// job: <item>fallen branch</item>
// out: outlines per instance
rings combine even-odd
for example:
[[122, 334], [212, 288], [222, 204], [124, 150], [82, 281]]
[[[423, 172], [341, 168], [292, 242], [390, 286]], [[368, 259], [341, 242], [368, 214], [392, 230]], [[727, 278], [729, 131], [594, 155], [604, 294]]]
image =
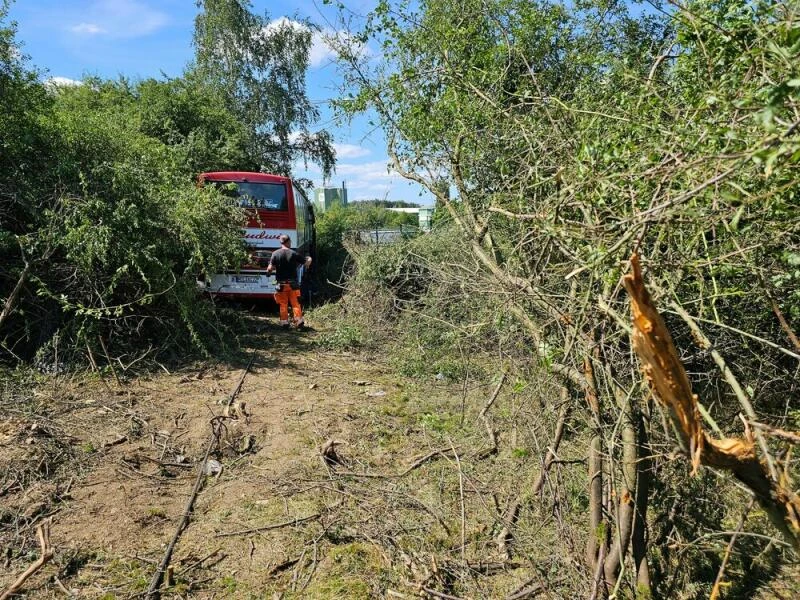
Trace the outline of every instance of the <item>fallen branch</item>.
[[278, 574], [296, 565], [300, 561], [301, 557], [296, 557], [298, 558], [289, 559], [270, 568], [266, 575], [267, 578], [273, 577]]
[[[146, 596], [149, 600], [161, 598], [159, 589], [170, 562], [172, 554], [183, 531], [187, 527], [194, 504], [206, 475], [206, 465], [214, 445], [219, 443], [223, 427], [223, 421], [227, 418], [226, 414], [213, 417], [211, 421], [212, 433], [203, 458], [200, 462], [194, 486], [185, 506], [180, 522], [166, 550], [163, 558], [152, 578]], [[229, 397], [226, 406], [226, 413], [241, 389], [245, 377], [250, 370], [255, 358], [254, 351], [249, 362]]]
[[452, 450], [455, 460], [458, 472], [459, 480], [460, 518], [461, 516], [461, 550], [462, 562], [466, 564], [466, 508], [464, 496], [464, 477], [459, 456], [451, 439], [450, 441]]
[[102, 349], [105, 355], [108, 365], [112, 372], [112, 374], [119, 389], [122, 385], [115, 369], [111, 360], [111, 358], [106, 345], [102, 337], [103, 336], [98, 336], [99, 341]]
[[128, 441], [128, 436], [122, 435], [115, 439], [110, 441], [104, 442], [102, 445], [102, 449], [104, 450], [113, 446], [119, 445], [124, 443]]
[[[768, 295], [772, 309], [779, 321], [780, 325], [792, 343], [796, 351], [800, 352], [800, 340], [797, 335], [789, 324], [774, 297], [768, 291]], [[765, 286], [765, 289], [769, 290], [769, 288]], [[762, 277], [762, 283], [763, 281], [763, 275]]]
[[281, 523], [274, 524], [248, 529], [229, 532], [216, 533], [214, 537], [227, 537], [245, 535], [264, 532], [290, 526], [295, 526], [321, 517], [321, 513], [316, 513], [305, 517], [292, 519]]
[[686, 372], [679, 358], [671, 335], [644, 285], [638, 257], [635, 253], [631, 259], [633, 272], [624, 277], [623, 282], [631, 298], [632, 316], [634, 325], [633, 344], [641, 363], [644, 376], [657, 400], [666, 407], [681, 442], [689, 455], [694, 472], [701, 465], [727, 470], [750, 489], [775, 526], [794, 549], [800, 553], [800, 499], [793, 491], [771, 477], [768, 468], [756, 457], [754, 440], [748, 428], [745, 438], [714, 439], [704, 431], [698, 407], [698, 398], [694, 395]]
[[213, 431], [212, 435], [203, 458], [200, 464], [194, 486], [184, 508], [181, 519], [171, 541], [166, 549], [165, 554], [152, 579], [147, 592], [147, 597], [156, 599], [160, 597], [159, 589], [163, 578], [170, 564], [172, 554], [183, 531], [187, 527], [194, 504], [206, 475], [206, 464], [212, 449], [219, 440], [221, 433], [223, 416], [213, 418], [211, 422]]
[[713, 585], [709, 600], [717, 600], [719, 597], [725, 570], [738, 535], [742, 532], [745, 522], [749, 513], [752, 508], [754, 500], [751, 500], [740, 518], [739, 523], [726, 548], [724, 556]]
[[438, 598], [445, 600], [463, 600], [462, 598], [437, 591], [427, 587], [423, 586], [419, 589], [422, 593], [433, 597]]
[[477, 562], [473, 563], [469, 562], [466, 563], [470, 571], [481, 574], [481, 575], [490, 576], [502, 572], [518, 569], [522, 567], [522, 563], [511, 561], [502, 561], [498, 562]]
[[[433, 451], [417, 459], [402, 472], [393, 477], [401, 478], [413, 471], [434, 458], [439, 457], [443, 457], [451, 450], [450, 446], [449, 448], [440, 449]], [[455, 447], [455, 451], [461, 448], [459, 447]]]
[[489, 455], [496, 453], [498, 449], [497, 434], [490, 420], [487, 416], [487, 413], [498, 397], [504, 383], [508, 374], [504, 372], [489, 399], [478, 414], [478, 419], [482, 420], [485, 426], [489, 438], [490, 446], [488, 449], [480, 453], [480, 457], [483, 458]]
[[200, 566], [207, 560], [213, 557], [219, 553], [222, 549], [222, 547], [219, 547], [214, 550], [203, 557], [195, 561], [188, 566], [181, 570], [178, 574], [180, 576], [184, 575], [190, 571]]
[[22, 257], [25, 261], [25, 265], [21, 273], [15, 286], [8, 297], [5, 300], [2, 312], [0, 312], [0, 329], [6, 320], [14, 310], [22, 289], [30, 274], [31, 268], [30, 263]]
[[[402, 478], [431, 460], [445, 457], [447, 453], [451, 451], [450, 447], [436, 450], [424, 455], [417, 459], [403, 471], [399, 473], [376, 473], [347, 471], [337, 470], [336, 475], [340, 477], [347, 477], [377, 479], [389, 479]], [[328, 461], [325, 456], [320, 455], [326, 467], [330, 468]], [[461, 448], [457, 445], [456, 450]]]
[[54, 552], [50, 544], [49, 535], [49, 528], [50, 524], [49, 520], [39, 524], [37, 531], [37, 535], [39, 540], [41, 551], [40, 557], [32, 564], [7, 588], [0, 595], [0, 600], [6, 600], [21, 590], [25, 582], [53, 558]]
[[510, 594], [506, 596], [505, 600], [524, 600], [535, 597], [540, 594], [548, 590], [541, 582], [535, 582], [535, 580], [529, 580], [527, 583]]
[[794, 444], [800, 444], [800, 434], [787, 431], [758, 422], [752, 421], [749, 423], [755, 428], [763, 431], [767, 434], [772, 436]]
[[185, 463], [165, 462], [149, 457], [145, 455], [137, 455], [137, 458], [143, 459], [147, 461], [155, 464], [161, 467], [169, 467], [178, 468], [191, 469], [194, 465], [190, 463]]
[[496, 400], [498, 396], [507, 377], [507, 373], [504, 371], [491, 396], [479, 413], [478, 417], [483, 418]]

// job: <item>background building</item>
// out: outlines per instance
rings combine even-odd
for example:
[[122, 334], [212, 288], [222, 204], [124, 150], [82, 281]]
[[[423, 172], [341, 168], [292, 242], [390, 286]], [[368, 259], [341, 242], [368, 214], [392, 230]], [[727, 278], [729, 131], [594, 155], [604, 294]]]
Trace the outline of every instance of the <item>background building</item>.
[[419, 222], [419, 227], [421, 231], [425, 232], [429, 232], [431, 229], [431, 224], [434, 211], [434, 207], [421, 207], [418, 214]]
[[347, 197], [347, 190], [344, 180], [341, 187], [334, 187], [326, 186], [314, 189], [314, 209], [320, 212], [324, 212], [337, 203], [343, 206], [347, 206], [348, 202]]
[[411, 214], [416, 214], [418, 217], [418, 225], [420, 230], [424, 232], [430, 231], [432, 218], [434, 210], [434, 207], [405, 207], [399, 208], [391, 207], [387, 209], [395, 212], [399, 212]]

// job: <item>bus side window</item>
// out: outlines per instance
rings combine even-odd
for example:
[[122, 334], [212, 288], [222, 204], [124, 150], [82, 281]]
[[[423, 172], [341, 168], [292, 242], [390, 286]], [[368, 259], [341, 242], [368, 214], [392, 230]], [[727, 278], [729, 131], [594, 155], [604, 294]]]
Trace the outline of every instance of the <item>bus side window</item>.
[[307, 246], [307, 215], [305, 198], [303, 194], [293, 182], [292, 189], [294, 200], [296, 227], [298, 239], [297, 243], [298, 247]]

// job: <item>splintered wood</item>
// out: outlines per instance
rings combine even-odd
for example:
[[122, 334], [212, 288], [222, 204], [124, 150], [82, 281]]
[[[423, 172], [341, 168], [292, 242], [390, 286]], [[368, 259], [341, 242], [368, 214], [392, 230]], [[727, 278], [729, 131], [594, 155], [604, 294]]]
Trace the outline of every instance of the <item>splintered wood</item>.
[[728, 470], [751, 490], [774, 524], [796, 551], [800, 553], [800, 500], [783, 481], [774, 481], [766, 467], [757, 457], [751, 432], [747, 430], [744, 438], [730, 438], [718, 439], [710, 437], [704, 429], [700, 417], [697, 396], [692, 393], [691, 383], [679, 358], [673, 341], [644, 284], [638, 256], [634, 254], [631, 259], [632, 273], [625, 276], [623, 282], [631, 298], [633, 329], [632, 339], [635, 350], [639, 358], [644, 376], [657, 400], [667, 409], [681, 442], [691, 461], [693, 473], [701, 465]]

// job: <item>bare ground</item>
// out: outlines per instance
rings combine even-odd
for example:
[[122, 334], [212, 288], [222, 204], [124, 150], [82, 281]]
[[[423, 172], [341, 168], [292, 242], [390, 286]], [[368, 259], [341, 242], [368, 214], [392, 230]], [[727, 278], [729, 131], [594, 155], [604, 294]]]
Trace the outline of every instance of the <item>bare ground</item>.
[[[486, 383], [467, 390], [461, 383], [400, 378], [391, 371], [385, 357], [319, 349], [314, 342], [319, 333], [280, 332], [262, 319], [251, 344], [256, 357], [211, 458], [222, 464], [222, 472], [206, 477], [190, 520], [172, 558], [174, 578], [163, 597], [224, 598], [339, 598], [408, 597], [469, 591], [471, 597], [502, 597], [536, 584], [537, 574], [555, 565], [531, 565], [500, 552], [495, 543], [503, 506], [519, 493], [519, 481], [498, 498], [507, 469], [476, 472], [469, 461], [486, 461], [484, 427], [460, 426], [462, 408], [469, 425], [491, 389]], [[223, 412], [225, 400], [240, 376], [248, 355], [232, 363], [195, 363], [171, 373], [158, 372], [132, 377], [118, 385], [113, 378], [87, 375], [41, 379], [17, 402], [7, 396], [0, 428], [0, 507], [1, 590], [39, 556], [35, 527], [49, 519], [54, 559], [25, 583], [27, 597], [126, 598], [142, 596], [178, 524], [212, 431], [209, 419]], [[319, 451], [328, 441], [336, 442], [327, 462]]]
[[[0, 593], [40, 556], [36, 527], [48, 522], [54, 557], [22, 586], [29, 598], [142, 598], [183, 513], [212, 432], [211, 419], [223, 413], [227, 398], [254, 352], [254, 363], [210, 456], [222, 466], [221, 472], [205, 477], [187, 528], [183, 531], [171, 560], [173, 580], [161, 588], [163, 598], [504, 598], [508, 599], [589, 597], [591, 576], [574, 557], [581, 555], [585, 530], [585, 440], [578, 425], [569, 425], [556, 462], [537, 497], [527, 494], [538, 475], [559, 409], [558, 389], [544, 378], [534, 387], [511, 374], [483, 420], [478, 416], [497, 387], [498, 373], [468, 373], [464, 381], [398, 376], [397, 357], [380, 350], [349, 352], [324, 350], [317, 342], [329, 332], [285, 332], [256, 316], [246, 352], [229, 361], [193, 362], [171, 372], [122, 373], [119, 385], [110, 372], [57, 377], [20, 374], [0, 379]], [[792, 598], [796, 571], [789, 565], [758, 597]], [[509, 508], [520, 506], [518, 521], [508, 522]], [[333, 443], [326, 462], [319, 451]], [[488, 428], [498, 435], [493, 449]]]

